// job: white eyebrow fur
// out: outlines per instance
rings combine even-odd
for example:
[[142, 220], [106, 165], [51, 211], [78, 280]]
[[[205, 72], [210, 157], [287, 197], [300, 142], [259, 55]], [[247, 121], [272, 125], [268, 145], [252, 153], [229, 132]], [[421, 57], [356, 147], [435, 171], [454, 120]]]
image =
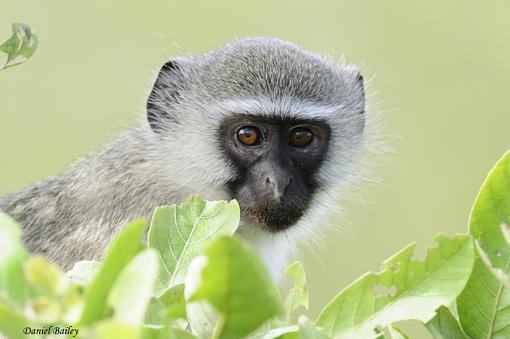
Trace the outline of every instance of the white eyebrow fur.
[[313, 119], [319, 119], [323, 120], [330, 119], [332, 115], [336, 114], [344, 108], [344, 106], [334, 105], [327, 105], [304, 101], [294, 98], [278, 98], [274, 99], [264, 98], [253, 98], [249, 99], [243, 99], [227, 100], [213, 103], [207, 108], [210, 113], [221, 115], [226, 114], [252, 114], [256, 112], [259, 115], [271, 115], [275, 113], [279, 116], [292, 118]]

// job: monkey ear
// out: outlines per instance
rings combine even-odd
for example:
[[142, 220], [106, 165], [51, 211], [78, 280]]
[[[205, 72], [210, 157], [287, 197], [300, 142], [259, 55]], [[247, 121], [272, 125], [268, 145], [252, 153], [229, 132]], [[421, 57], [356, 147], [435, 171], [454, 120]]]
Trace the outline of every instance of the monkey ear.
[[353, 86], [352, 95], [354, 96], [358, 112], [363, 115], [365, 111], [365, 91], [364, 78], [359, 68], [354, 66], [349, 66], [345, 69], [349, 74], [348, 78], [352, 79]]
[[359, 68], [355, 66], [351, 65], [347, 65], [340, 68], [340, 77], [345, 80], [345, 85], [349, 88], [348, 92], [350, 97], [356, 105], [356, 110], [361, 114], [363, 114], [365, 110], [365, 91], [364, 78]]
[[364, 97], [364, 80], [363, 76], [360, 71], [358, 71], [356, 77], [356, 84], [361, 91], [362, 91]]
[[346, 86], [349, 88], [348, 93], [350, 103], [352, 108], [357, 115], [357, 121], [362, 132], [364, 130], [366, 117], [365, 116], [365, 109], [366, 103], [365, 88], [364, 79], [360, 69], [357, 66], [348, 65], [341, 68], [342, 77], [346, 82]]
[[363, 74], [362, 76], [361, 71], [357, 70], [357, 73], [355, 79], [355, 85], [360, 96], [359, 110], [358, 110], [360, 117], [361, 115], [360, 127], [362, 131], [365, 129], [366, 118], [365, 113], [366, 101], [365, 88]]
[[180, 91], [183, 87], [183, 76], [182, 69], [184, 61], [174, 59], [165, 63], [160, 70], [157, 77], [146, 104], [148, 121], [152, 129], [156, 132], [160, 132], [165, 129], [166, 124], [174, 120], [173, 109], [180, 99]]
[[359, 92], [361, 98], [360, 111], [361, 114], [364, 114], [365, 110], [366, 100], [364, 84], [364, 80], [363, 76], [359, 70], [358, 69], [355, 79], [355, 83], [356, 87]]

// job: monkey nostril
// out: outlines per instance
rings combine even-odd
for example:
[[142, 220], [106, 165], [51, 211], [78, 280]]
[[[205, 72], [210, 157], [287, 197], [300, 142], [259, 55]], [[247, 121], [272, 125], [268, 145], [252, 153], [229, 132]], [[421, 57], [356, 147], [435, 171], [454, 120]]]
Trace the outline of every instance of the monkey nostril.
[[291, 184], [293, 180], [293, 178], [291, 177], [289, 177], [286, 184], [283, 186], [281, 197], [283, 197], [287, 191]]
[[286, 178], [283, 177], [279, 178], [274, 178], [270, 176], [267, 176], [264, 180], [264, 185], [266, 190], [271, 191], [277, 201], [281, 201], [283, 198], [287, 190], [293, 181], [293, 178], [290, 176]]

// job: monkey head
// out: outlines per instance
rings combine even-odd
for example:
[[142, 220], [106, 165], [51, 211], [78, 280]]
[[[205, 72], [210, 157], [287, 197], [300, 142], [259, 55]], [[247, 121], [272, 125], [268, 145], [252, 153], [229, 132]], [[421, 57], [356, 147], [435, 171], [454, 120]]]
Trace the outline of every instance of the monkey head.
[[275, 39], [253, 38], [238, 41], [203, 55], [178, 58], [167, 62], [160, 71], [147, 103], [148, 121], [155, 134], [160, 140], [162, 161], [167, 161], [168, 174], [180, 178], [177, 184], [205, 197], [236, 198], [240, 204], [244, 223], [272, 233], [277, 233], [290, 229], [308, 214], [314, 205], [327, 200], [325, 192], [332, 192], [348, 180], [362, 146], [365, 122], [365, 99], [362, 76], [356, 67], [345, 65], [339, 65], [314, 53], [303, 50], [293, 44]]

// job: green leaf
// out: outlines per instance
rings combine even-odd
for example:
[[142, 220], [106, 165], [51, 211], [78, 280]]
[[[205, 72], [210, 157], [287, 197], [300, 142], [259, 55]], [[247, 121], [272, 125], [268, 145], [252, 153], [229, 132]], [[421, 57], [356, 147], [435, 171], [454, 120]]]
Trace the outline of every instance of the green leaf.
[[185, 288], [186, 312], [190, 327], [193, 333], [200, 338], [208, 338], [212, 337], [216, 325], [217, 325], [220, 315], [218, 311], [209, 303], [206, 300], [190, 302], [190, 299], [201, 284], [203, 268], [207, 265], [208, 259], [204, 256], [199, 256], [190, 263], [185, 283]]
[[316, 327], [314, 323], [310, 321], [307, 317], [303, 316], [300, 316], [298, 323], [299, 329], [299, 338], [302, 339], [326, 339], [329, 337], [324, 334], [317, 328]]
[[125, 324], [117, 322], [110, 320], [99, 322], [94, 326], [93, 335], [87, 337], [98, 339], [142, 339], [143, 329], [139, 326], [129, 324]]
[[128, 224], [113, 242], [105, 258], [101, 267], [92, 281], [87, 287], [85, 291], [85, 303], [83, 313], [80, 324], [84, 325], [88, 325], [101, 318], [106, 314], [107, 308], [106, 300], [115, 281], [120, 273], [128, 264], [134, 256], [143, 250], [142, 236], [146, 227], [146, 221], [139, 220]]
[[390, 325], [389, 327], [388, 325], [388, 332], [389, 332], [392, 339], [409, 339], [409, 337], [399, 329], [394, 327]]
[[308, 287], [306, 276], [303, 266], [300, 262], [296, 261], [289, 266], [285, 271], [285, 275], [292, 279], [293, 285], [290, 289], [284, 304], [286, 315], [287, 320], [289, 320], [293, 311], [297, 310], [301, 305], [306, 309], [308, 309], [309, 302]]
[[379, 326], [380, 327], [376, 327], [374, 331], [375, 333], [375, 337], [373, 338], [378, 339], [386, 339], [385, 333], [384, 333], [383, 329]]
[[441, 306], [436, 312], [436, 316], [425, 324], [427, 328], [435, 339], [468, 339], [462, 331], [460, 327], [459, 323], [447, 307]]
[[416, 261], [412, 259], [415, 244], [410, 245], [399, 252], [384, 262], [383, 270], [378, 273], [367, 273], [336, 296], [322, 312], [316, 322], [330, 336], [346, 338], [361, 338], [374, 336], [374, 329], [378, 326], [385, 327], [397, 321], [414, 319], [426, 322], [434, 316], [434, 312], [440, 305], [449, 305], [461, 291], [470, 275], [474, 258], [473, 240], [467, 235], [459, 235], [451, 239], [439, 233], [435, 238], [439, 246], [429, 250], [425, 261]]
[[217, 310], [206, 301], [199, 301], [197, 302], [188, 302], [186, 305], [187, 317], [189, 321], [189, 325], [193, 333], [200, 338], [212, 338], [216, 328], [220, 322], [220, 315]]
[[207, 300], [221, 314], [215, 330], [215, 338], [241, 338], [253, 331], [267, 320], [278, 314], [281, 309], [278, 292], [273, 284], [267, 271], [254, 250], [238, 240], [228, 237], [222, 237], [213, 243], [206, 251], [207, 262], [202, 270], [200, 283], [196, 291], [190, 298], [190, 302], [198, 300]]
[[32, 33], [30, 27], [21, 23], [12, 23], [12, 36], [0, 46], [0, 70], [17, 65], [24, 62], [33, 55], [37, 48], [38, 44], [38, 39], [36, 35]]
[[506, 224], [502, 224], [501, 226], [501, 230], [504, 238], [508, 246], [510, 247], [510, 226]]
[[148, 325], [154, 327], [163, 325], [167, 319], [165, 315], [165, 308], [159, 300], [155, 297], [151, 297], [148, 304], [147, 309], [144, 320], [144, 325]]
[[196, 339], [196, 337], [190, 333], [182, 329], [176, 328], [170, 328], [170, 338], [177, 339]]
[[299, 327], [295, 325], [291, 326], [284, 327], [268, 330], [270, 331], [262, 331], [248, 337], [251, 339], [277, 339], [275, 338], [282, 339], [300, 339]]
[[[499, 269], [507, 275], [510, 271], [510, 248], [500, 230], [500, 225], [509, 223], [510, 207], [510, 152], [507, 152], [497, 163], [488, 175], [475, 201], [470, 218], [470, 233], [480, 244], [494, 268]], [[491, 272], [486, 266], [481, 258], [477, 257], [475, 261], [473, 273], [466, 287], [457, 300], [457, 308], [462, 329], [469, 337], [478, 338], [510, 338], [510, 291], [505, 289], [502, 284]]]
[[510, 290], [510, 275], [506, 273], [503, 269], [495, 267], [494, 266], [485, 252], [477, 240], [475, 244], [480, 258], [483, 262], [487, 268], [493, 275], [503, 286], [505, 288]]
[[186, 319], [186, 309], [184, 293], [184, 284], [180, 284], [167, 289], [163, 294], [158, 297], [152, 297], [150, 301], [145, 320], [145, 324], [162, 325], [167, 323], [170, 321], [175, 321], [179, 319], [184, 320]]
[[168, 289], [160, 296], [159, 295], [159, 300], [163, 306], [165, 306], [169, 315], [176, 319], [179, 318], [186, 318], [185, 302], [184, 293], [184, 285], [180, 284]]
[[157, 208], [153, 217], [149, 233], [149, 246], [157, 249], [160, 254], [162, 264], [161, 267], [159, 292], [174, 285], [182, 283], [186, 275], [187, 269], [191, 260], [202, 252], [206, 243], [224, 235], [232, 235], [238, 226], [240, 214], [239, 207], [236, 201], [227, 202], [223, 201], [206, 201], [193, 195], [186, 203], [179, 206], [166, 206]]
[[64, 292], [65, 284], [65, 280], [62, 272], [59, 267], [49, 262], [41, 256], [37, 256], [29, 258], [25, 265], [25, 271], [27, 279], [34, 289], [39, 295], [50, 296], [56, 296], [61, 294]]
[[115, 282], [108, 297], [108, 302], [114, 310], [113, 319], [119, 323], [135, 325], [141, 325], [144, 319], [146, 310], [150, 300], [157, 277], [159, 268], [158, 266], [159, 262], [158, 255], [154, 249], [148, 249], [135, 256], [129, 264], [121, 272]]
[[172, 327], [165, 327], [167, 326], [161, 328], [157, 328], [145, 327], [142, 339], [198, 339], [194, 335], [187, 331], [180, 328]]
[[72, 269], [66, 273], [65, 277], [67, 281], [68, 281], [72, 284], [83, 286], [88, 285], [93, 279], [101, 267], [101, 263], [96, 261], [82, 261], [75, 263]]
[[[30, 322], [25, 317], [22, 313], [16, 310], [12, 307], [0, 300], [0, 338], [2, 334], [11, 339], [24, 339], [28, 337], [23, 333], [23, 329], [31, 326]], [[40, 336], [34, 335], [30, 338], [40, 338]]]
[[54, 298], [44, 296], [32, 298], [25, 309], [26, 315], [32, 320], [40, 324], [51, 324], [55, 323], [59, 320], [61, 313], [61, 307]]
[[82, 293], [82, 287], [75, 285], [71, 285], [64, 294], [62, 298], [61, 304], [62, 308], [62, 312], [61, 318], [65, 323], [74, 324], [78, 322], [81, 316], [83, 310], [84, 304], [84, 299]]
[[21, 230], [14, 220], [5, 214], [0, 212], [0, 297], [14, 301], [19, 307], [23, 307], [32, 294], [31, 288], [26, 280], [24, 273], [23, 264], [28, 258], [28, 253], [22, 245], [21, 238]]

